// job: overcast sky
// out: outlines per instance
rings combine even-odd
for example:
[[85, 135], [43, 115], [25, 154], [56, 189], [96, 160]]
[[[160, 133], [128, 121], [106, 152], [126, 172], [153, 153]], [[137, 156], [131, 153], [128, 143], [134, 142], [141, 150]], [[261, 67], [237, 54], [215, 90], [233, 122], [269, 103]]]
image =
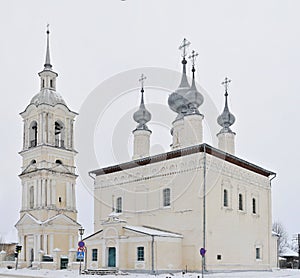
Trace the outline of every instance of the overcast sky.
[[[54, 70], [58, 73], [57, 88], [71, 110], [79, 112], [92, 91], [105, 80], [125, 71], [146, 67], [157, 67], [177, 71], [181, 71], [179, 45], [185, 36], [199, 54], [197, 62], [197, 80], [205, 90], [219, 112], [223, 109], [223, 89], [220, 84], [226, 75], [232, 79], [229, 91], [230, 109], [237, 119], [232, 128], [236, 133], [236, 155], [269, 170], [275, 171], [278, 177], [272, 182], [273, 210], [273, 219], [281, 221], [291, 235], [300, 232], [300, 224], [298, 220], [300, 188], [299, 183], [299, 126], [300, 84], [299, 80], [300, 66], [300, 3], [296, 0], [268, 1], [212, 0], [208, 1], [190, 0], [138, 0], [52, 1], [0, 1], [0, 93], [2, 97], [0, 115], [2, 130], [0, 140], [1, 165], [0, 172], [0, 213], [1, 219], [0, 234], [8, 240], [12, 238], [13, 225], [18, 221], [21, 204], [21, 183], [19, 177], [22, 158], [18, 154], [22, 146], [22, 120], [19, 115], [39, 89], [39, 78], [37, 73], [43, 69], [45, 53], [45, 26], [50, 22], [51, 38], [51, 60]], [[93, 232], [93, 200], [82, 180], [78, 178], [77, 193], [78, 220], [87, 230], [87, 234]], [[102, 117], [102, 123], [110, 113], [115, 118], [109, 122], [111, 130], [116, 130], [119, 124], [118, 119], [124, 119], [124, 114], [130, 114], [137, 103], [131, 95], [122, 99], [122, 105], [129, 108], [109, 111]], [[107, 152], [101, 153], [101, 149], [109, 149], [109, 145], [102, 146], [96, 139], [94, 146], [96, 155], [102, 161], [91, 169], [117, 162], [117, 158]], [[101, 127], [108, 128], [100, 122], [95, 133], [112, 141], [109, 131], [101, 133]], [[148, 100], [160, 101], [157, 91], [147, 95]], [[157, 151], [166, 147], [160, 146], [156, 135]], [[206, 135], [209, 145], [215, 141]], [[120, 143], [131, 139], [119, 137]], [[162, 100], [166, 106], [167, 92]], [[161, 132], [165, 136], [169, 136], [168, 132]], [[134, 122], [130, 122], [130, 126], [134, 127]], [[80, 130], [81, 137], [85, 130]]]

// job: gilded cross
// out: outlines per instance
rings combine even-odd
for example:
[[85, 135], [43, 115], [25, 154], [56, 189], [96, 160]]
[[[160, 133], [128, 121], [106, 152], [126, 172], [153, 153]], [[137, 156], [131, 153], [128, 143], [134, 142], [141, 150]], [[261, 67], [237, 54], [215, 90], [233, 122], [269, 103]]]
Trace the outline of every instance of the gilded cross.
[[193, 67], [195, 65], [195, 61], [198, 55], [199, 54], [194, 51], [196, 50], [192, 50], [191, 54], [192, 53], [188, 58], [191, 59]]
[[225, 80], [220, 84], [224, 85], [225, 91], [225, 96], [229, 95], [228, 94], [227, 92], [228, 88], [228, 84], [232, 81], [226, 77], [225, 76]]
[[144, 86], [144, 79], [145, 81], [147, 77], [143, 74], [141, 74], [141, 76], [139, 80], [139, 82], [141, 83], [141, 87], [143, 90]]
[[180, 48], [178, 49], [183, 51], [182, 57], [186, 57], [187, 53], [186, 52], [187, 48], [190, 44], [190, 42], [185, 38], [184, 37], [182, 44], [178, 47]]

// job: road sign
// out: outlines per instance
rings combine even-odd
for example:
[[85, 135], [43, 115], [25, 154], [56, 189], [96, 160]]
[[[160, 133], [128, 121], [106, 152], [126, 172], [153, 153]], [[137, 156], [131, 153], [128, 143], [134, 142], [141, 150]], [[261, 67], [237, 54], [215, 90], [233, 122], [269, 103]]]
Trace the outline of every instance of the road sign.
[[200, 250], [200, 254], [203, 258], [205, 256], [206, 250], [203, 248], [201, 248]]
[[85, 246], [84, 242], [83, 241], [79, 241], [78, 244], [79, 247], [82, 248]]
[[79, 260], [83, 260], [84, 258], [84, 252], [82, 251], [78, 251], [77, 254], [77, 259]]

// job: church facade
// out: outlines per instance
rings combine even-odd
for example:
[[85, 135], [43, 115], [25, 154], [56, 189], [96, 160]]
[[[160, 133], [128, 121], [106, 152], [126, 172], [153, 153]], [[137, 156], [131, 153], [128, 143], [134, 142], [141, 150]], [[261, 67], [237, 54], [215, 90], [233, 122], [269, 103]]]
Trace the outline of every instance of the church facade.
[[32, 99], [24, 111], [20, 114], [24, 122], [23, 135], [23, 147], [20, 153], [22, 157], [22, 171], [19, 176], [22, 183], [22, 202], [19, 221], [15, 225], [18, 231], [19, 243], [22, 247], [19, 259], [21, 266], [25, 267], [50, 268], [66, 268], [70, 262], [70, 252], [76, 250], [78, 239], [78, 229], [80, 225], [77, 220], [76, 198], [75, 193], [76, 179], [74, 159], [76, 152], [74, 146], [74, 136], [73, 130], [76, 113], [70, 110], [61, 96], [56, 90], [56, 83], [57, 73], [53, 71], [50, 61], [49, 40], [49, 30], [47, 30], [47, 41], [46, 58], [44, 69], [39, 73], [40, 81], [40, 91]]
[[[190, 85], [186, 75], [186, 50], [189, 43], [185, 39], [181, 47], [183, 51], [182, 69], [182, 78], [179, 86], [168, 98], [168, 107], [177, 114], [171, 128], [172, 140], [171, 151], [157, 155], [149, 155], [151, 131], [147, 125], [151, 118], [151, 114], [146, 108], [144, 100], [144, 89], [142, 77], [141, 100], [139, 110], [132, 116], [138, 125], [133, 132], [134, 137], [133, 160], [128, 162], [91, 171], [90, 175], [94, 178], [94, 234], [84, 239], [87, 247], [87, 268], [115, 268], [120, 270], [156, 273], [187, 270], [192, 271], [201, 271], [202, 267], [208, 271], [229, 270], [269, 270], [276, 266], [277, 256], [276, 238], [272, 233], [271, 188], [271, 180], [275, 177], [275, 173], [235, 156], [235, 134], [230, 128], [235, 121], [235, 116], [229, 111], [228, 100], [228, 78], [223, 82], [225, 89], [225, 107], [217, 121], [221, 128], [218, 134], [218, 147], [213, 147], [203, 142], [203, 116], [198, 109], [205, 99], [195, 86], [195, 59], [197, 55], [193, 50], [191, 57], [193, 79]], [[200, 247], [207, 251], [203, 259], [199, 254]]]

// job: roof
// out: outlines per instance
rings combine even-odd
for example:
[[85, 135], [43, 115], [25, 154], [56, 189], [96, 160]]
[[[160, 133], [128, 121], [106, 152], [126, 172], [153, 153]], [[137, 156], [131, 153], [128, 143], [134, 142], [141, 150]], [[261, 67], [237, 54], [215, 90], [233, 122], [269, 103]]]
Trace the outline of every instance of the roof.
[[169, 237], [182, 238], [184, 237], [180, 234], [174, 233], [167, 231], [162, 230], [150, 227], [144, 226], [136, 226], [127, 225], [123, 227], [125, 228], [124, 229], [130, 230], [135, 232], [144, 234], [152, 236], [165, 237]]
[[104, 230], [102, 229], [98, 231], [84, 238], [83, 237], [83, 241], [89, 239], [102, 232]]
[[57, 214], [54, 216], [50, 218], [45, 220], [46, 221], [41, 221], [37, 219], [32, 215], [31, 214], [26, 212], [19, 220], [15, 225], [16, 226], [20, 223], [27, 217], [33, 221], [33, 223], [36, 223], [38, 225], [44, 225], [56, 219], [62, 218], [62, 217], [66, 219], [68, 221], [78, 226], [80, 226], [80, 224], [76, 221], [65, 214], [61, 213]]
[[280, 257], [298, 257], [298, 253], [287, 247], [286, 247], [282, 253], [281, 251], [280, 255], [279, 253]]
[[31, 99], [30, 104], [34, 104], [37, 106], [43, 104], [47, 104], [53, 106], [58, 105], [56, 104], [61, 104], [66, 106], [66, 104], [61, 95], [59, 94], [55, 91], [50, 89], [45, 88], [43, 89]]
[[95, 170], [88, 172], [91, 174], [95, 174], [96, 176], [108, 174], [125, 170], [142, 166], [172, 159], [189, 155], [197, 153], [206, 153], [223, 160], [261, 175], [268, 177], [276, 174], [273, 172], [265, 169], [225, 152], [215, 148], [205, 143], [185, 148], [164, 153], [123, 163]]

